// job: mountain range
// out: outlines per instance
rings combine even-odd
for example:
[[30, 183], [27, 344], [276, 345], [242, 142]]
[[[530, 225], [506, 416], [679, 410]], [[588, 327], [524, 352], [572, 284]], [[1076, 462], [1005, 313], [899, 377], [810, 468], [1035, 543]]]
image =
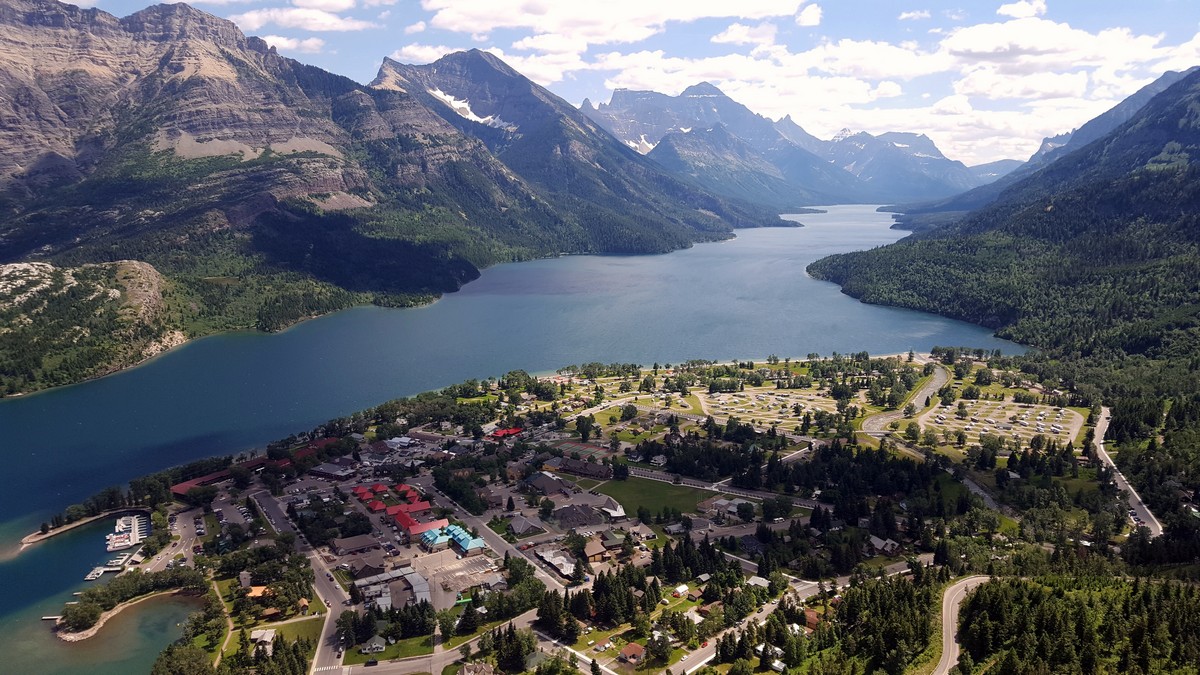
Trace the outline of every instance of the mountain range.
[[[359, 303], [410, 304], [459, 287], [494, 262], [573, 252], [653, 253], [729, 237], [734, 227], [786, 224], [771, 209], [718, 196], [668, 172], [599, 129], [568, 104], [483, 52], [467, 52], [415, 70], [385, 61], [373, 87], [280, 56], [261, 39], [244, 36], [234, 24], [182, 4], [153, 6], [123, 18], [50, 0], [13, 0], [0, 5], [0, 237], [0, 262], [41, 261], [63, 268], [123, 261], [147, 263], [164, 277], [162, 307], [140, 331], [147, 344], [176, 328], [191, 336], [237, 327], [280, 328], [299, 319]], [[63, 380], [48, 373], [75, 362], [69, 380], [112, 369], [105, 352], [136, 360], [127, 350], [105, 349], [106, 336], [88, 332], [85, 338], [52, 331], [21, 313], [2, 319], [15, 328], [0, 336], [0, 372], [15, 373], [10, 391]], [[472, 122], [446, 103], [456, 99], [504, 122]], [[488, 100], [469, 85], [482, 83], [498, 96]], [[63, 359], [62, 349], [89, 357]], [[120, 310], [133, 321], [147, 313]]]
[[773, 122], [735, 101], [709, 82], [689, 86], [676, 97], [649, 91], [616, 90], [608, 104], [584, 101], [581, 110], [622, 141], [663, 165], [713, 191], [787, 209], [821, 203], [864, 203], [928, 199], [950, 196], [995, 180], [1017, 166], [1012, 160], [975, 170], [945, 157], [929, 138], [920, 134], [893, 132], [876, 135], [845, 130], [826, 142], [806, 131], [789, 116]]

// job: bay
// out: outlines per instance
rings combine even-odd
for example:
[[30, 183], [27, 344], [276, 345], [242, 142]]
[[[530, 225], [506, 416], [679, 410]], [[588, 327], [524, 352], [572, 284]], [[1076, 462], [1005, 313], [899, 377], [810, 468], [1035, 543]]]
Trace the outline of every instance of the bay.
[[[72, 548], [77, 535], [62, 535], [14, 557], [14, 544], [48, 515], [111, 484], [200, 457], [239, 452], [389, 399], [518, 368], [540, 373], [582, 361], [669, 363], [694, 358], [717, 359], [859, 352], [879, 354], [926, 350], [935, 345], [957, 345], [1021, 352], [1021, 346], [993, 337], [988, 329], [919, 312], [867, 305], [841, 294], [837, 286], [807, 277], [805, 265], [828, 254], [869, 248], [898, 240], [904, 233], [889, 229], [890, 216], [859, 205], [827, 207], [827, 213], [797, 216], [806, 227], [739, 230], [736, 239], [657, 256], [575, 256], [496, 266], [458, 292], [420, 309], [355, 308], [310, 321], [278, 334], [232, 333], [196, 340], [142, 366], [90, 382], [0, 402], [0, 442], [6, 469], [0, 494], [0, 545], [8, 554], [0, 563], [0, 627], [0, 653], [13, 653], [13, 642], [53, 604], [79, 587], [82, 574], [95, 563]], [[61, 672], [70, 655], [53, 639], [25, 672]], [[172, 639], [165, 632], [143, 643], [147, 652], [159, 650]]]

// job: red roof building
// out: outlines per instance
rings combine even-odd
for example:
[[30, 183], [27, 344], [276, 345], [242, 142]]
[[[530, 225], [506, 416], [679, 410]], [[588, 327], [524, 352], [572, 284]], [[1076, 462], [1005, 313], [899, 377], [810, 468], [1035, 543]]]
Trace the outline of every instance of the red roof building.
[[370, 489], [375, 493], [383, 493], [387, 492], [388, 488], [384, 484], [380, 483], [375, 483], [377, 484], [372, 485]]
[[492, 438], [501, 439], [509, 436], [513, 436], [522, 433], [525, 429], [518, 427], [511, 428], [499, 429], [492, 433]]
[[369, 503], [367, 507], [370, 512], [376, 513], [381, 511], [385, 511], [387, 507], [385, 503], [381, 501], [376, 500]]
[[426, 523], [419, 522], [409, 514], [404, 512], [395, 514], [395, 521], [406, 533], [411, 539], [430, 529], [435, 529], [445, 527], [449, 525], [448, 519], [440, 519]]

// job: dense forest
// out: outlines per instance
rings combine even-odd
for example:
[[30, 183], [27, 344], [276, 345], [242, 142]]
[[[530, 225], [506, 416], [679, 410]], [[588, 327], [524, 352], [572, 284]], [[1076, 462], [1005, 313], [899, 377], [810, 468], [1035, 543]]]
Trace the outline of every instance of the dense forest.
[[996, 579], [976, 589], [963, 604], [960, 617], [960, 640], [969, 657], [960, 662], [960, 672], [973, 672], [973, 664], [994, 663], [994, 671], [1016, 675], [1048, 672], [1063, 673], [1193, 673], [1200, 660], [1200, 599], [1194, 586], [1137, 579], [1131, 581], [1118, 577], [1057, 576], [1041, 580]]

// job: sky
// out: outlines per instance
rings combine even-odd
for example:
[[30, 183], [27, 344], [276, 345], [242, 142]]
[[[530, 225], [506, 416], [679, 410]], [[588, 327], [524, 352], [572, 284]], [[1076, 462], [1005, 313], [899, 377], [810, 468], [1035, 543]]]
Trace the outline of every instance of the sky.
[[[451, 51], [478, 48], [493, 52], [522, 73], [572, 103], [608, 101], [614, 88], [647, 89], [674, 95], [696, 82], [708, 81], [754, 111], [773, 119], [787, 115], [817, 137], [829, 138], [843, 128], [874, 133], [905, 131], [928, 134], [947, 156], [972, 165], [1004, 158], [1027, 159], [1046, 137], [1075, 129], [1165, 72], [1200, 65], [1200, 3], [1196, 0], [957, 0], [409, 0], [191, 0], [194, 6], [233, 21], [247, 34], [261, 36], [286, 56], [368, 83], [385, 55], [406, 63], [428, 63]], [[147, 6], [146, 0], [90, 0], [80, 3], [123, 16]]]

